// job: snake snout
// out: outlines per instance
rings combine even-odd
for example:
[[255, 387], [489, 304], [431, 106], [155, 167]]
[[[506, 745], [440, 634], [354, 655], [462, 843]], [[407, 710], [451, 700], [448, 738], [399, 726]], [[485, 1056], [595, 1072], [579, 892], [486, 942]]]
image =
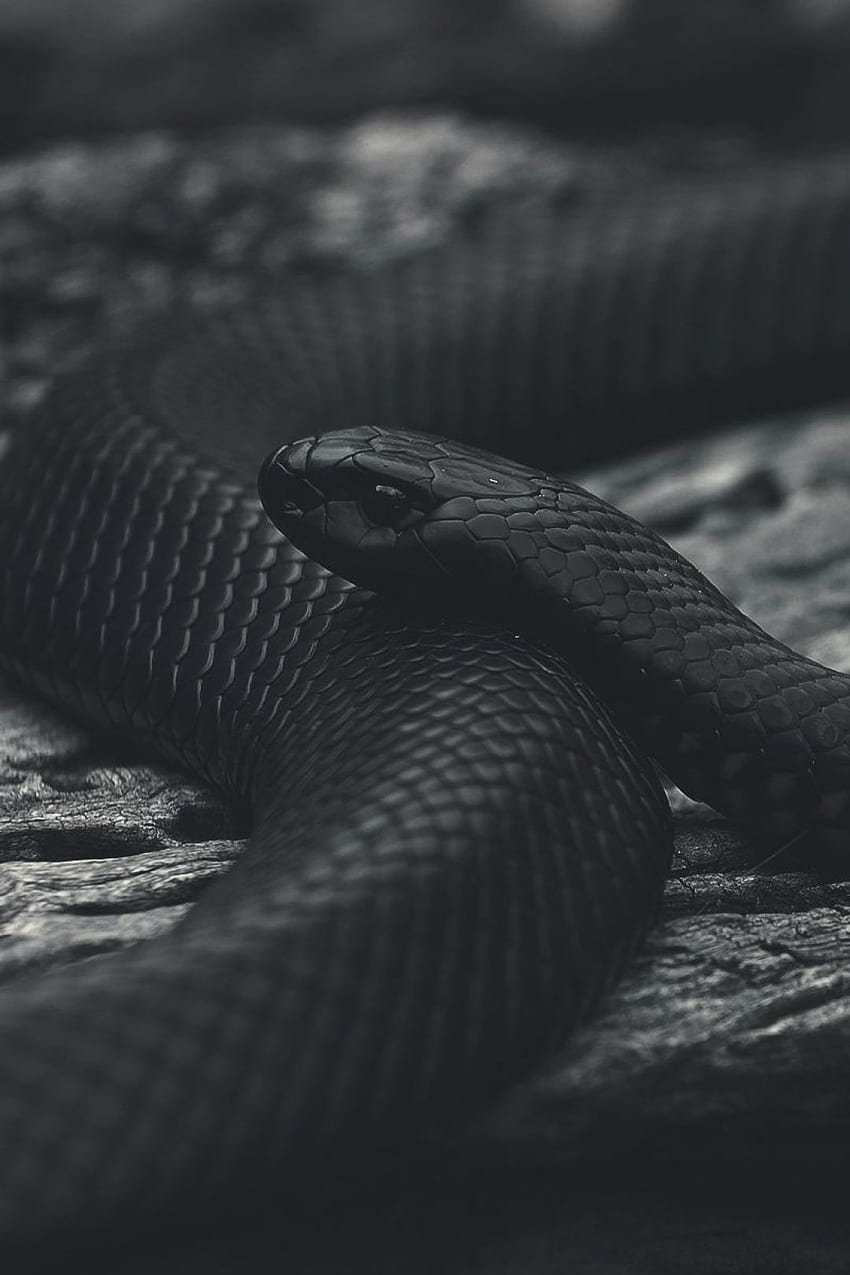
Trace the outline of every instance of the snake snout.
[[272, 453], [264, 462], [258, 476], [258, 494], [269, 518], [282, 530], [286, 529], [284, 523], [316, 508], [323, 503], [323, 494], [312, 485], [303, 473], [299, 473], [288, 461], [289, 446], [285, 446]]

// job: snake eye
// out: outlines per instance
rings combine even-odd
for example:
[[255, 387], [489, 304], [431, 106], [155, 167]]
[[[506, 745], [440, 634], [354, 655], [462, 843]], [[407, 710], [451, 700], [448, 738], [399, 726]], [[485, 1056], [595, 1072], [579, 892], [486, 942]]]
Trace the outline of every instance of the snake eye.
[[410, 509], [410, 503], [406, 495], [400, 490], [392, 486], [378, 484], [360, 498], [359, 503], [364, 514], [369, 520], [377, 525], [393, 525], [403, 519]]

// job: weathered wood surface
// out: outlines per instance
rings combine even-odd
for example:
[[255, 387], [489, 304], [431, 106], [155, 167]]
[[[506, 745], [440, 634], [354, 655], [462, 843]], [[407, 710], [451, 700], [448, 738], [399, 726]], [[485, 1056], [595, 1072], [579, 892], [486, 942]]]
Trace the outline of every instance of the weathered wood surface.
[[[442, 238], [469, 212], [494, 203], [542, 207], [627, 186], [681, 160], [676, 148], [657, 148], [651, 161], [622, 150], [584, 152], [507, 129], [491, 131], [438, 116], [424, 121], [376, 120], [336, 134], [258, 128], [191, 145], [163, 136], [140, 137], [101, 149], [70, 147], [0, 168], [0, 220], [6, 421], [25, 429], [25, 409], [40, 397], [48, 372], [90, 347], [103, 323], [122, 324], [179, 296], [207, 306], [248, 294], [259, 269], [268, 277], [306, 254], [376, 257]], [[613, 1166], [655, 1160], [696, 1166], [743, 1153], [783, 1181], [802, 1158], [808, 1167], [841, 1159], [850, 1115], [850, 884], [754, 865], [735, 833], [713, 813], [676, 796], [677, 854], [660, 921], [631, 973], [547, 1075], [528, 1085], [467, 1140], [462, 1156], [512, 1166], [519, 1197], [529, 1166]], [[183, 778], [91, 737], [7, 684], [0, 705], [0, 978], [162, 934], [240, 852], [239, 830], [219, 799]], [[653, 523], [765, 626], [816, 658], [850, 669], [850, 414], [837, 407], [680, 444], [639, 460], [613, 465], [587, 479], [597, 490]], [[562, 1252], [567, 1217], [584, 1236], [569, 1252], [589, 1270], [653, 1270], [595, 1256], [587, 1217], [605, 1218], [612, 1197], [585, 1184], [538, 1226]], [[435, 1269], [390, 1239], [372, 1269]], [[641, 1232], [633, 1192], [618, 1190], [623, 1253]], [[752, 1270], [768, 1234], [751, 1218], [755, 1247], [729, 1248], [729, 1270]], [[677, 1260], [703, 1226], [723, 1227], [724, 1207], [709, 1215], [693, 1208]], [[838, 1228], [809, 1269], [828, 1271], [848, 1239]], [[521, 1246], [515, 1263], [488, 1267], [508, 1271], [557, 1269]], [[741, 163], [746, 146], [705, 148], [706, 162]], [[656, 1196], [643, 1202], [659, 1233], [674, 1225]], [[475, 1270], [462, 1251], [446, 1261], [446, 1271]], [[323, 1270], [314, 1249], [298, 1269]], [[468, 1241], [492, 1252], [484, 1233]], [[799, 1230], [793, 1242], [811, 1258]]]

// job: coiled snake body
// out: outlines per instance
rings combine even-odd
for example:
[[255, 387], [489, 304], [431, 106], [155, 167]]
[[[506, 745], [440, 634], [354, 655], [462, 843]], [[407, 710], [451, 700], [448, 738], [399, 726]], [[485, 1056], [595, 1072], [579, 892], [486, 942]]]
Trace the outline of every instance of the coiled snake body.
[[[485, 229], [477, 242], [370, 272], [290, 279], [242, 311], [152, 326], [63, 379], [0, 471], [4, 667], [88, 722], [126, 734], [251, 804], [255, 827], [247, 856], [165, 939], [12, 983], [0, 994], [0, 1226], [5, 1234], [161, 1208], [223, 1188], [238, 1175], [300, 1170], [339, 1150], [402, 1142], [476, 1112], [561, 1042], [623, 967], [654, 913], [670, 854], [666, 807], [652, 768], [576, 674], [587, 676], [676, 780], [736, 818], [772, 848], [792, 841], [813, 860], [842, 868], [850, 825], [850, 682], [770, 640], [649, 530], [551, 474], [565, 465], [703, 421], [850, 387], [850, 170], [836, 158], [669, 189], [586, 218]], [[302, 435], [264, 468], [262, 486], [271, 511], [308, 557], [271, 524], [256, 499], [256, 471], [264, 455]], [[416, 431], [497, 449], [515, 460], [498, 461]]]

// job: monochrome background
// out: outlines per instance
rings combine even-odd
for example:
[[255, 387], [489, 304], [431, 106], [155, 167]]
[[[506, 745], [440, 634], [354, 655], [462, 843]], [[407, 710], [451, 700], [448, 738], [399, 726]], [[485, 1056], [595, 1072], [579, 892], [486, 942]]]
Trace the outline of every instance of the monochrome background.
[[[828, 0], [364, 0], [0, 0], [0, 425], [20, 429], [54, 373], [93, 348], [102, 334], [187, 297], [202, 308], [237, 300], [305, 258], [380, 260], [448, 239], [471, 211], [508, 207], [540, 211], [625, 194], [672, 173], [750, 167], [767, 155], [841, 146], [850, 129], [850, 3]], [[756, 870], [731, 828], [675, 792], [676, 858], [661, 921], [635, 968], [566, 1055], [469, 1136], [452, 1162], [353, 1199], [317, 1193], [316, 1211], [292, 1218], [278, 1199], [241, 1202], [238, 1216], [206, 1219], [189, 1237], [156, 1234], [84, 1257], [89, 1271], [152, 1275], [267, 1271], [489, 1274], [724, 1272], [847, 1271], [850, 1235], [844, 1192], [848, 1124], [850, 884]], [[0, 968], [3, 977], [161, 934], [238, 855], [244, 831], [213, 794], [89, 736], [6, 683], [0, 686]], [[615, 462], [581, 480], [656, 526], [764, 626], [820, 660], [850, 670], [850, 416], [841, 405], [750, 423], [708, 438], [689, 435], [650, 455]]]

